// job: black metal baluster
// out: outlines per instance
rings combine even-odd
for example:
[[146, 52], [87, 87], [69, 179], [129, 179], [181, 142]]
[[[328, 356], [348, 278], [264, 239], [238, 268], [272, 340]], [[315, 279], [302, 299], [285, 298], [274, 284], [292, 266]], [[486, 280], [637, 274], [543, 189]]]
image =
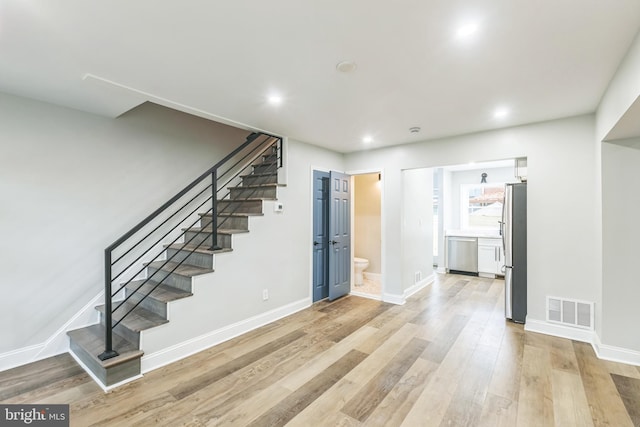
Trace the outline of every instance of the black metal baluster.
[[97, 357], [101, 360], [106, 360], [120, 355], [113, 349], [112, 334], [112, 307], [111, 284], [111, 251], [109, 247], [105, 251], [105, 351]]
[[210, 249], [213, 251], [222, 249], [218, 244], [218, 231], [217, 218], [218, 214], [217, 205], [217, 167], [212, 172], [212, 219], [211, 223], [212, 229], [212, 245]]
[[[105, 351], [98, 356], [102, 361], [120, 355], [113, 348], [113, 331], [114, 327], [113, 316], [114, 305], [112, 301], [113, 295], [112, 283], [150, 251], [158, 243], [173, 231], [177, 225], [173, 227], [115, 276], [114, 266], [145, 240], [155, 233], [165, 224], [199, 196], [204, 190], [194, 196], [186, 203], [135, 243], [113, 263], [112, 259], [114, 250], [120, 247], [154, 219], [164, 212], [182, 197], [211, 175], [212, 183], [212, 211], [211, 231], [212, 244], [210, 250], [219, 250], [223, 248], [218, 245], [218, 187], [217, 180], [225, 181], [224, 176], [232, 171], [245, 160], [261, 150], [265, 152], [267, 148], [262, 148], [264, 143], [270, 143], [270, 148], [275, 145], [269, 139], [276, 138], [275, 148], [277, 157], [276, 170], [283, 165], [282, 146], [282, 139], [269, 134], [259, 133], [253, 133], [247, 137], [245, 142], [230, 153], [155, 211], [122, 236], [105, 250]], [[238, 170], [220, 188], [225, 188], [245, 170], [251, 166], [250, 162]], [[221, 166], [231, 163], [236, 155], [241, 156], [235, 163], [222, 173], [218, 172]], [[143, 301], [141, 299], [135, 306], [122, 316], [115, 324], [119, 324], [129, 313]], [[138, 275], [136, 274], [117, 290], [116, 295]], [[201, 206], [205, 205], [208, 201], [204, 201], [190, 213], [186, 215], [185, 219]], [[115, 307], [116, 312], [125, 302], [128, 296]], [[250, 151], [243, 155], [240, 153], [253, 144], [255, 148], [249, 148]], [[136, 292], [152, 278], [148, 278], [139, 286]], [[232, 214], [240, 207], [225, 211]], [[175, 243], [181, 236], [177, 236], [171, 244]], [[256, 193], [256, 188], [246, 199]], [[196, 236], [184, 244], [190, 243]], [[221, 198], [226, 200], [227, 194]], [[170, 273], [176, 270], [176, 265]], [[144, 266], [138, 273], [144, 271]], [[266, 139], [260, 140], [261, 135]], [[191, 254], [197, 249], [193, 248]]]

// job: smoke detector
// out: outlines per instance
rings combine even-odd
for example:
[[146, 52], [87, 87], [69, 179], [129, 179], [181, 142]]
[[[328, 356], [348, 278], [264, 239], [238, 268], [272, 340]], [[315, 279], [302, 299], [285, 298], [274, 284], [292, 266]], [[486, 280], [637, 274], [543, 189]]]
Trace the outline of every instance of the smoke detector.
[[413, 127], [409, 128], [410, 133], [419, 133], [421, 129], [420, 127]]
[[357, 66], [356, 62], [350, 61], [344, 61], [342, 62], [341, 62], [336, 65], [336, 69], [341, 72], [346, 73], [352, 72], [356, 70]]

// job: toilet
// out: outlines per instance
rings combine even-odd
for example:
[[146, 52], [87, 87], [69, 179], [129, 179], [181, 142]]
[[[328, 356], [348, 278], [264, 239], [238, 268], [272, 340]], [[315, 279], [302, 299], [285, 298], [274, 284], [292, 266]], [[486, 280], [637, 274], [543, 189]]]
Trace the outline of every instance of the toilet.
[[357, 287], [363, 284], [363, 273], [365, 269], [369, 266], [369, 260], [364, 258], [354, 257], [354, 273], [355, 271], [354, 283]]

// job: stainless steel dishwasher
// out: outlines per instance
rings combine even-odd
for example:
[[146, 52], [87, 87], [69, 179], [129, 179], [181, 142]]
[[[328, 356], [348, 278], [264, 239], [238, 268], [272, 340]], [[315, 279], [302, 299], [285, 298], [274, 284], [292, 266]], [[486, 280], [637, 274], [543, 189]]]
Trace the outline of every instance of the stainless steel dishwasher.
[[478, 273], [478, 257], [477, 238], [473, 237], [455, 237], [451, 236], [447, 238], [448, 254], [448, 270], [451, 272], [457, 272]]

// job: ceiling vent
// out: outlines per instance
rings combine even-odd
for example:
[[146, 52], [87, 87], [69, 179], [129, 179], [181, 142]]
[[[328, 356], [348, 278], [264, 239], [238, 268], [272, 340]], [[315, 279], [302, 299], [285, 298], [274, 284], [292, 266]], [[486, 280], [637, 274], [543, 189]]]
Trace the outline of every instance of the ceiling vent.
[[594, 304], [595, 303], [547, 296], [547, 321], [561, 324], [568, 326], [592, 330], [594, 329]]

